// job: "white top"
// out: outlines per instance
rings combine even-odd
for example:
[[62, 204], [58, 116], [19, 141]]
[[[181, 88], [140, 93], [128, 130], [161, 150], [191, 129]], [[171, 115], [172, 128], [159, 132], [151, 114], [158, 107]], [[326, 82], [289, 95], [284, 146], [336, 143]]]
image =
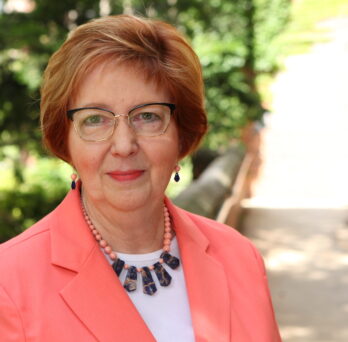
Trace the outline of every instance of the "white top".
[[[181, 264], [177, 269], [173, 270], [164, 263], [163, 266], [171, 276], [172, 280], [170, 285], [166, 287], [162, 287], [159, 283], [154, 271], [150, 271], [157, 288], [157, 292], [151, 296], [143, 293], [142, 282], [141, 276], [138, 272], [137, 283], [137, 289], [131, 293], [125, 290], [145, 322], [157, 341], [162, 342], [194, 342], [194, 336], [183, 269]], [[151, 253], [141, 254], [130, 254], [116, 253], [126, 264], [138, 267], [151, 266], [159, 260], [162, 250], [159, 250]], [[176, 237], [174, 237], [171, 243], [171, 250], [170, 254], [179, 258], [180, 256]], [[123, 269], [119, 277], [122, 285], [126, 277], [127, 271]]]

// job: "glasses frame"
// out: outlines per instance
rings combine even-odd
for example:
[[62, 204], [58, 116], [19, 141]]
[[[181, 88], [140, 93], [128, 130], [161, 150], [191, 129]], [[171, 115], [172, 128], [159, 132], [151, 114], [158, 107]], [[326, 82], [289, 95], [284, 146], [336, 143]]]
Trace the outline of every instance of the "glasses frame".
[[[84, 107], [74, 108], [66, 111], [68, 119], [72, 121], [75, 130], [80, 137], [82, 139], [86, 141], [92, 142], [96, 142], [108, 140], [114, 133], [118, 122], [116, 119], [122, 116], [126, 116], [128, 120], [128, 124], [130, 124], [129, 120], [129, 116], [131, 112], [137, 109], [152, 105], [162, 105], [166, 106], [170, 108], [170, 114], [171, 116], [176, 108], [176, 105], [172, 103], [156, 102], [150, 102], [152, 103], [147, 103], [138, 105], [130, 109], [127, 114], [117, 114], [110, 110], [103, 108], [94, 106], [90, 107]], [[73, 115], [77, 112], [81, 110], [85, 110], [86, 109], [95, 109], [102, 110], [111, 114], [114, 116], [114, 123], [113, 128], [109, 136], [105, 138], [96, 140], [91, 140], [83, 138], [79, 132], [79, 131], [74, 122], [74, 118]], [[169, 122], [167, 126], [160, 134], [153, 135], [157, 136], [161, 135], [165, 133], [169, 125]]]

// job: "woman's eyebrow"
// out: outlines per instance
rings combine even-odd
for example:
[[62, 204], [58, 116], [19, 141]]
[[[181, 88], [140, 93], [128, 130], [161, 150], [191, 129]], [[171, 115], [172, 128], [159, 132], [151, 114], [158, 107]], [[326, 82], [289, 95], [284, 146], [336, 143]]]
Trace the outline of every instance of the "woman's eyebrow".
[[87, 103], [84, 103], [80, 105], [75, 106], [77, 109], [77, 107], [79, 108], [96, 107], [103, 109], [103, 108], [105, 109], [112, 110], [107, 104], [99, 102], [91, 102]]
[[[90, 102], [86, 103], [82, 103], [81, 105], [77, 105], [72, 108], [72, 109], [76, 108], [80, 108], [97, 107], [101, 109], [105, 109], [114, 113], [114, 114], [118, 114], [118, 112], [114, 110], [111, 106], [101, 102]], [[157, 103], [160, 101], [152, 101], [148, 100], [150, 101], [143, 101], [135, 103], [128, 108], [127, 112], [131, 111], [137, 107], [149, 104]]]

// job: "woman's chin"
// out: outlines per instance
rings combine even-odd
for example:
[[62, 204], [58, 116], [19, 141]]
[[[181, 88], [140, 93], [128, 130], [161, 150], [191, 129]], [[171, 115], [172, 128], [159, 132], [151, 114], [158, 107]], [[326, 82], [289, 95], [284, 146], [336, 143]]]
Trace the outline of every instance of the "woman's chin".
[[117, 210], [126, 211], [131, 211], [141, 207], [145, 207], [153, 200], [150, 189], [146, 187], [142, 187], [135, 189], [120, 189], [116, 191], [108, 191], [105, 197], [106, 201], [114, 208]]

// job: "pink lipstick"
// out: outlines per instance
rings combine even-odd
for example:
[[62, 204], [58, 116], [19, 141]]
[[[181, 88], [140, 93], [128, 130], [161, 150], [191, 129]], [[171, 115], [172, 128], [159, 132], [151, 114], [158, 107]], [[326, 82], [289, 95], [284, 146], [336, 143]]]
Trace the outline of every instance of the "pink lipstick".
[[113, 171], [108, 173], [108, 175], [112, 177], [114, 179], [121, 182], [126, 181], [131, 181], [136, 179], [140, 177], [144, 172], [144, 170], [128, 170], [126, 171]]

